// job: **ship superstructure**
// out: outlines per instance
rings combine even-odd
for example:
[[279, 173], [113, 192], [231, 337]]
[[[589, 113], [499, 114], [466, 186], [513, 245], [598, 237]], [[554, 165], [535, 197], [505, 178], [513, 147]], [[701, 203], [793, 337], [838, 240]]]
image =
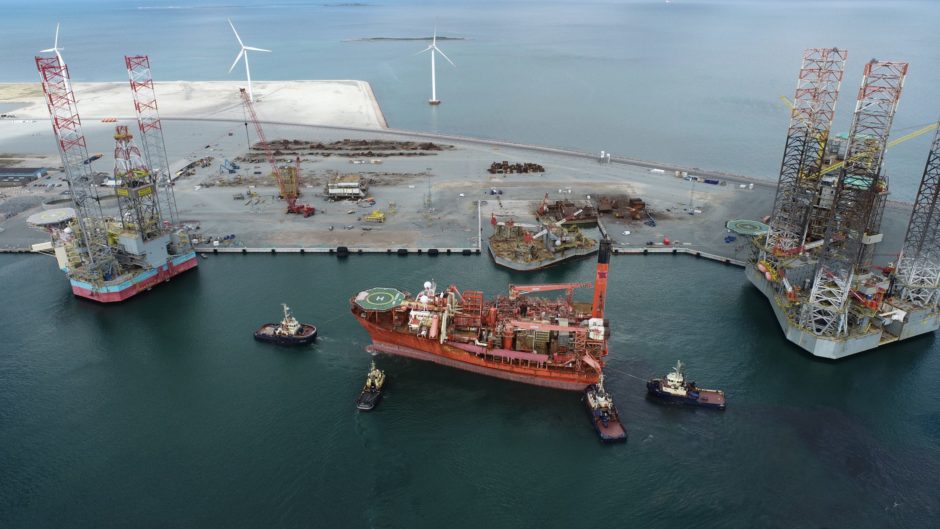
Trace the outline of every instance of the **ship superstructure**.
[[[563, 390], [580, 391], [598, 382], [608, 350], [609, 322], [604, 317], [607, 277], [611, 248], [608, 239], [600, 242], [595, 282], [546, 285], [510, 285], [509, 294], [485, 300], [481, 291], [459, 290], [454, 285], [440, 291], [432, 281], [427, 281], [418, 295], [413, 296], [393, 288], [373, 288], [359, 293], [350, 300], [351, 312], [372, 338], [371, 350], [423, 360], [499, 378]], [[593, 303], [574, 302], [573, 290], [594, 286]], [[564, 290], [566, 295], [557, 299], [529, 296], [529, 294]]]
[[[197, 259], [187, 234], [170, 220], [175, 217], [175, 204], [171, 193], [167, 199], [173, 207], [161, 210], [159, 185], [171, 186], [164, 163], [156, 173], [148, 157], [138, 149], [127, 126], [117, 126], [115, 133], [114, 191], [118, 200], [119, 218], [106, 217], [103, 213], [67, 69], [56, 57], [37, 57], [36, 62], [73, 203], [74, 215], [65, 226], [39, 223], [53, 236], [52, 247], [61, 269], [67, 272], [74, 295], [102, 302], [122, 301], [197, 265]], [[148, 121], [143, 118], [138, 104], [139, 125], [145, 139]], [[159, 146], [162, 150], [162, 132], [151, 120], [148, 127], [160, 134]], [[131, 70], [128, 65], [132, 89], [137, 90]], [[143, 56], [146, 74], [149, 79], [149, 64]], [[154, 114], [157, 108], [154, 98], [152, 105]]]
[[889, 187], [883, 164], [888, 137], [908, 69], [907, 63], [872, 60], [865, 66], [843, 162], [830, 166], [823, 165], [847, 52], [837, 49], [812, 49], [805, 52], [795, 96], [777, 194], [766, 237], [755, 238], [755, 251], [746, 269], [747, 277], [769, 300], [787, 338], [818, 357], [836, 359], [937, 329], [940, 324], [936, 294], [940, 281], [940, 219], [936, 207], [940, 184], [940, 164], [937, 159], [940, 145], [935, 137], [898, 265], [874, 266], [875, 249], [883, 237], [880, 228]]

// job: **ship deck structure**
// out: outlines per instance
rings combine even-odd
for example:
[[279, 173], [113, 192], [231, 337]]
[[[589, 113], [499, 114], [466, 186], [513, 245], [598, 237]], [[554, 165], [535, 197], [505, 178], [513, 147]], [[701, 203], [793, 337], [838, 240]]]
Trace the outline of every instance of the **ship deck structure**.
[[598, 242], [584, 235], [581, 229], [574, 225], [569, 226], [565, 225], [566, 218], [556, 222], [531, 225], [517, 223], [512, 219], [498, 221], [495, 215], [491, 216], [492, 233], [487, 240], [487, 250], [497, 265], [517, 271], [534, 271], [557, 265], [570, 260], [589, 256], [597, 252]]
[[[373, 340], [369, 350], [422, 360], [498, 378], [562, 390], [581, 391], [599, 380], [608, 350], [609, 322], [604, 316], [610, 243], [605, 240], [600, 243], [595, 283], [569, 283], [550, 285], [510, 285], [509, 294], [486, 300], [481, 291], [459, 290], [454, 285], [439, 291], [433, 281], [427, 281], [418, 295], [414, 296], [395, 288], [379, 287], [360, 292], [350, 300], [351, 312]], [[575, 302], [572, 295], [575, 288], [594, 288], [593, 303]], [[529, 293], [566, 291], [566, 296], [557, 299], [529, 296]]]

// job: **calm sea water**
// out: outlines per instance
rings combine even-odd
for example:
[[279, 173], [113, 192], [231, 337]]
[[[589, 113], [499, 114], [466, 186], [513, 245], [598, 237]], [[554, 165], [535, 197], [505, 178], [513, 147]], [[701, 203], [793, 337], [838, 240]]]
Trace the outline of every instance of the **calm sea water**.
[[[570, 2], [471, 0], [447, 2], [374, 0], [355, 7], [338, 2], [207, 2], [177, 0], [5, 1], [0, 24], [0, 81], [36, 80], [34, 52], [51, 46], [56, 20], [62, 21], [61, 41], [75, 80], [102, 81], [125, 80], [122, 54], [149, 53], [157, 79], [244, 79], [244, 70], [227, 73], [238, 48], [225, 19], [231, 16], [248, 45], [272, 49], [272, 54], [254, 54], [251, 65], [256, 79], [362, 79], [371, 82], [391, 127], [448, 132], [578, 148], [777, 178], [789, 113], [778, 96], [792, 97], [803, 48], [836, 46], [849, 49], [849, 59], [835, 131], [847, 131], [863, 64], [872, 58], [910, 61], [912, 67], [894, 127], [895, 137], [936, 119], [940, 112], [934, 88], [940, 84], [940, 39], [936, 31], [940, 5], [932, 1], [837, 1], [656, 0]], [[929, 134], [895, 148], [886, 161], [888, 172], [894, 177], [894, 198], [912, 200], [928, 153]], [[429, 108], [429, 57], [414, 55], [427, 45], [421, 42], [360, 42], [361, 38], [429, 36], [436, 22], [441, 35], [467, 38], [440, 44], [458, 67], [439, 63], [439, 108]]]
[[[385, 285], [416, 290], [427, 278], [499, 294], [508, 282], [581, 281], [592, 278], [592, 262], [525, 277], [498, 270], [484, 257], [355, 256], [343, 261], [328, 256], [210, 256], [198, 269], [116, 309], [74, 299], [50, 258], [0, 255], [0, 484], [0, 526], [5, 527], [671, 527], [936, 527], [940, 516], [940, 398], [935, 388], [940, 359], [932, 335], [837, 363], [812, 360], [785, 342], [763, 297], [743, 281], [741, 270], [679, 256], [622, 257], [614, 259], [608, 306], [613, 329], [607, 381], [631, 433], [626, 446], [601, 446], [576, 394], [523, 386], [405, 359], [376, 358], [391, 378], [386, 398], [373, 414], [356, 413], [353, 403], [368, 367], [367, 338], [347, 309], [349, 296], [368, 286]], [[664, 374], [680, 357], [699, 385], [726, 389], [730, 407], [724, 412], [670, 408], [646, 400], [643, 378]], [[300, 318], [320, 326], [321, 339], [313, 347], [289, 350], [253, 342], [250, 332], [261, 323], [278, 318], [280, 302], [288, 302]]]

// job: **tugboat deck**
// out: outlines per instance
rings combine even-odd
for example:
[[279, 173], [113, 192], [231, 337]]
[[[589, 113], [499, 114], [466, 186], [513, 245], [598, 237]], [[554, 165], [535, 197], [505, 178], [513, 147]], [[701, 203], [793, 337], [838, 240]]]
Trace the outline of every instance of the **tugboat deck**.
[[619, 420], [609, 421], [607, 426], [604, 426], [603, 423], [599, 417], [593, 417], [593, 421], [595, 422], [595, 427], [602, 441], [606, 443], [613, 442], [621, 442], [626, 441], [627, 435], [626, 431]]
[[718, 390], [708, 389], [699, 389], [699, 401], [707, 405], [723, 407], [725, 406], [725, 397], [724, 393]]
[[[276, 332], [280, 325], [277, 323], [266, 323], [255, 332], [258, 335], [273, 337], [277, 336]], [[306, 337], [316, 332], [316, 327], [308, 324], [301, 324], [302, 331], [295, 336], [300, 337]]]

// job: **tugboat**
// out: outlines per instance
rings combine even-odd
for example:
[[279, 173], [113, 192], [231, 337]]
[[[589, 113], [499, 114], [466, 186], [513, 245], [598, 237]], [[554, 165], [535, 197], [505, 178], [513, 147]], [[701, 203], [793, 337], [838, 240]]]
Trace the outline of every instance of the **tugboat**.
[[603, 385], [603, 375], [601, 374], [597, 383], [589, 386], [585, 391], [585, 402], [592, 424], [603, 442], [608, 443], [625, 442], [627, 438], [627, 433], [619, 419], [619, 415], [613, 402], [611, 395], [606, 392]]
[[377, 405], [381, 398], [385, 380], [385, 376], [384, 372], [378, 369], [373, 361], [364, 386], [356, 402], [359, 410], [367, 411], [371, 410]]
[[282, 303], [284, 314], [284, 319], [279, 323], [266, 323], [253, 334], [256, 340], [284, 345], [303, 345], [311, 343], [316, 339], [317, 333], [316, 327], [312, 325], [299, 323], [293, 316], [290, 309], [287, 305]]
[[715, 408], [725, 410], [725, 393], [721, 390], [698, 388], [694, 382], [686, 382], [684, 377], [682, 361], [678, 361], [672, 372], [668, 374], [662, 379], [652, 379], [648, 381], [647, 386], [650, 395], [665, 401], [694, 406]]

